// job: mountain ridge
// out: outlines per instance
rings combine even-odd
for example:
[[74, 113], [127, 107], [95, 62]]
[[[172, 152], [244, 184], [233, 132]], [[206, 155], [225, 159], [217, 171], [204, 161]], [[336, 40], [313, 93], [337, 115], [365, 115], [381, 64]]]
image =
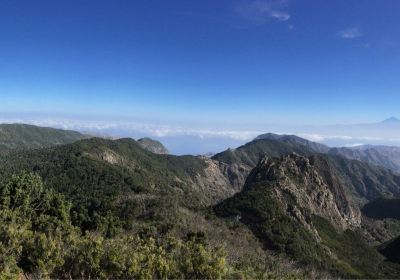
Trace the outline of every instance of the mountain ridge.
[[[369, 163], [378, 166], [390, 169], [397, 172], [400, 172], [400, 147], [395, 146], [373, 145], [361, 145], [354, 147], [331, 147], [299, 137], [295, 135], [288, 135], [282, 134], [282, 135], [270, 133], [266, 133], [258, 136], [253, 140], [260, 140], [264, 139], [295, 143], [305, 146], [317, 153], [339, 155], [344, 157]], [[400, 121], [394, 118], [395, 120]]]
[[326, 145], [311, 141], [305, 139], [295, 135], [277, 134], [269, 133], [265, 133], [267, 134], [262, 134], [256, 137], [254, 140], [264, 140], [262, 139], [276, 140], [286, 142], [290, 142], [299, 144], [307, 147], [319, 153], [324, 153], [328, 152], [330, 148]]
[[41, 127], [32, 125], [15, 123], [10, 124], [6, 124], [0, 124], [0, 150], [7, 151], [5, 150], [22, 149], [33, 149], [42, 148], [66, 144], [83, 139], [90, 138], [90, 136], [75, 131], [58, 129], [47, 127]]

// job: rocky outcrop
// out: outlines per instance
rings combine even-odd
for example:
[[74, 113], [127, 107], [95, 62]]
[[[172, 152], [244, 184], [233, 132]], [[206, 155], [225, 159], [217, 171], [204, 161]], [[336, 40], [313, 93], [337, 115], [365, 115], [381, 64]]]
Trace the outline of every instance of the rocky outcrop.
[[220, 171], [228, 181], [229, 184], [234, 191], [235, 192], [239, 192], [242, 188], [244, 184], [249, 173], [251, 172], [252, 168], [247, 165], [242, 164], [240, 163], [226, 164], [221, 162], [215, 161], [213, 161], [217, 163]]
[[196, 188], [200, 188], [201, 191], [208, 194], [211, 198], [213, 202], [222, 201], [220, 200], [225, 199], [231, 196], [240, 190], [240, 187], [235, 187], [234, 188], [227, 175], [227, 170], [224, 169], [227, 167], [216, 161], [206, 157], [200, 157], [205, 161], [206, 167], [203, 174], [197, 174], [194, 179], [194, 184]]
[[340, 184], [328, 185], [324, 177], [313, 164], [313, 160], [309, 158], [303, 157], [295, 154], [291, 154], [277, 158], [263, 158], [258, 165], [248, 177], [244, 190], [254, 188], [256, 184], [259, 188], [260, 184], [278, 200], [286, 212], [308, 229], [313, 230], [313, 226], [309, 223], [311, 215], [318, 215], [330, 221], [336, 228], [344, 230], [345, 229], [359, 226], [361, 222], [361, 215], [359, 209], [353, 206], [352, 202], [346, 194], [344, 185]]
[[336, 174], [330, 170], [328, 163], [322, 164], [322, 160], [317, 160], [313, 157], [307, 157], [296, 154], [290, 154], [279, 157], [271, 158], [264, 157], [250, 173], [243, 188], [240, 192], [216, 205], [213, 210], [220, 217], [231, 219], [232, 223], [242, 223], [247, 226], [262, 243], [265, 248], [289, 255], [298, 260], [309, 262], [319, 262], [321, 258], [332, 259], [334, 264], [340, 257], [341, 253], [327, 243], [331, 239], [340, 243], [341, 235], [361, 228], [361, 212], [346, 191], [346, 186]]

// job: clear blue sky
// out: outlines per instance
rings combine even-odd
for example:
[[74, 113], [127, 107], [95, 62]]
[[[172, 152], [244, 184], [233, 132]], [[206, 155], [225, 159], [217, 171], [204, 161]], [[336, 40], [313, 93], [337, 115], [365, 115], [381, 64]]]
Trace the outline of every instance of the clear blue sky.
[[183, 1], [87, 0], [1, 0], [0, 8], [0, 112], [39, 112], [52, 114], [124, 116], [191, 122], [208, 122], [255, 123], [272, 122], [319, 124], [324, 123], [373, 121], [400, 114], [400, 1], [396, 0], [293, 0], [281, 1], [259, 0], [228, 1], [222, 0]]

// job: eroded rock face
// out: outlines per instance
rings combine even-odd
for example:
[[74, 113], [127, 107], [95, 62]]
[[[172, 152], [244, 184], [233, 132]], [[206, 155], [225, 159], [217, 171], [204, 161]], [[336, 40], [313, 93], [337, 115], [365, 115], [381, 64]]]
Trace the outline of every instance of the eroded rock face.
[[115, 165], [121, 164], [125, 164], [126, 162], [122, 156], [116, 152], [111, 149], [103, 148], [104, 149], [99, 149], [95, 152], [84, 152], [83, 154], [88, 157], [91, 158], [98, 159], [109, 163]]
[[117, 164], [121, 162], [121, 157], [116, 153], [111, 150], [105, 150], [107, 151], [102, 151], [104, 152], [100, 155], [101, 159], [109, 163], [113, 164]]
[[[317, 167], [313, 165], [311, 159], [294, 154], [277, 158], [261, 160], [257, 167], [252, 171], [247, 180], [244, 190], [262, 186], [268, 189], [280, 203], [287, 213], [308, 229], [314, 231], [313, 225], [310, 221], [311, 215], [317, 215], [327, 219], [337, 228], [343, 230], [349, 228], [359, 227], [361, 223], [361, 214], [358, 208], [353, 206], [352, 202], [346, 194], [344, 185], [339, 183], [328, 185], [325, 178], [320, 174]], [[253, 185], [257, 182], [257, 186]]]
[[246, 165], [239, 163], [227, 164], [220, 162], [218, 162], [218, 166], [223, 175], [228, 179], [228, 182], [231, 187], [234, 191], [234, 192], [238, 192], [242, 189], [248, 175], [252, 169], [252, 168]]
[[215, 202], [220, 201], [231, 196], [240, 190], [241, 186], [236, 188], [232, 186], [231, 182], [226, 174], [226, 166], [225, 166], [219, 162], [206, 157], [202, 157], [205, 162], [207, 166], [204, 171], [204, 175], [202, 177], [200, 174], [196, 176], [195, 180], [194, 185], [201, 189], [201, 191], [204, 191], [210, 194], [212, 201]]

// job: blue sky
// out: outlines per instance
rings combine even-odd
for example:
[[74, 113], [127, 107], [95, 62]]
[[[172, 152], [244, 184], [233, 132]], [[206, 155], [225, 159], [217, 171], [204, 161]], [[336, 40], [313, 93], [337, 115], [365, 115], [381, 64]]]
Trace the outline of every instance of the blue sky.
[[399, 116], [400, 92], [400, 2], [396, 0], [277, 0], [204, 0], [200, 1], [66, 0], [2, 0], [0, 6], [0, 113], [22, 113], [111, 118], [135, 119], [142, 118], [156, 122], [198, 126], [205, 128], [226, 127], [244, 128], [251, 126], [262, 130], [266, 124], [320, 124], [373, 122], [392, 116]]

